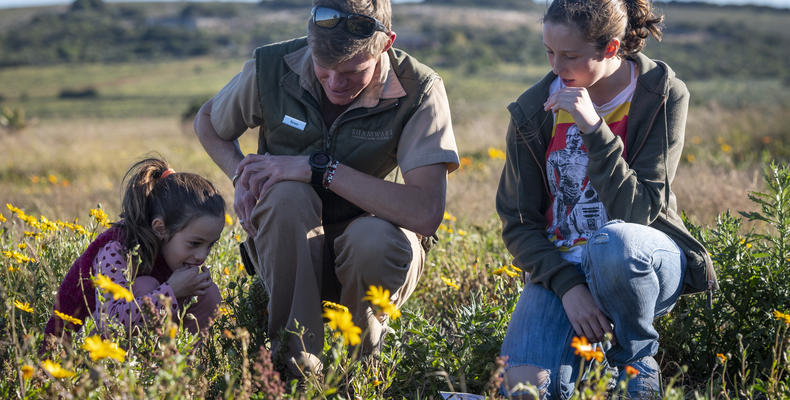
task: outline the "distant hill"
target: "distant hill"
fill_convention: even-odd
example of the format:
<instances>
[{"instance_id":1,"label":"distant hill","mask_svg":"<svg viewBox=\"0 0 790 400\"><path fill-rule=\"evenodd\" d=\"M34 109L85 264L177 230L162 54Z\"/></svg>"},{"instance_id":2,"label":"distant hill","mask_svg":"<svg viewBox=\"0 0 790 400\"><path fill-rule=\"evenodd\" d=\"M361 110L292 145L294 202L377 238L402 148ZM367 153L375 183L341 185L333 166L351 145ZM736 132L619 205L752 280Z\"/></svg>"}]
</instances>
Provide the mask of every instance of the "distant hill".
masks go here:
<instances>
[{"instance_id":1,"label":"distant hill","mask_svg":"<svg viewBox=\"0 0 790 400\"><path fill-rule=\"evenodd\" d=\"M528 10L534 10L544 7L533 1L525 0L423 0L424 4L445 5L470 6L484 8L496 8Z\"/></svg>"},{"instance_id":2,"label":"distant hill","mask_svg":"<svg viewBox=\"0 0 790 400\"><path fill-rule=\"evenodd\" d=\"M99 0L81 0L68 6L0 11L0 67L75 63L145 61L201 56L224 57L246 57L256 46L305 34L309 0L266 0L259 3L104 3ZM523 0L427 0L423 3L395 4L393 22L398 35L398 45L432 65L444 68L459 68L472 74L496 63L541 64L545 62L539 20L545 5ZM790 32L786 28L790 10L761 7L714 6L698 3L657 3L666 15L666 27L663 43L650 42L645 50L648 55L668 61L681 76L708 77L771 77L790 82Z\"/></svg>"}]
</instances>

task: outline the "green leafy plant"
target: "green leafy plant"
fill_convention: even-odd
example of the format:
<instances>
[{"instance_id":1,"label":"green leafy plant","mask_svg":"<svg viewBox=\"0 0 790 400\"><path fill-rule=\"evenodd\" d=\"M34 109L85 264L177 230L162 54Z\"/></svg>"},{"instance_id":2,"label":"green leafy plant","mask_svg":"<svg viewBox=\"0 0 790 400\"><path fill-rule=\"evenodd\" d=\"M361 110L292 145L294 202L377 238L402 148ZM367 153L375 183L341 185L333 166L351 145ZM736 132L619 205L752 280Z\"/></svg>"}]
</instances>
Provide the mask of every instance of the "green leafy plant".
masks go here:
<instances>
[{"instance_id":1,"label":"green leafy plant","mask_svg":"<svg viewBox=\"0 0 790 400\"><path fill-rule=\"evenodd\" d=\"M24 108L20 107L15 107L3 106L0 110L0 127L4 128L12 132L21 130L27 127L29 123Z\"/></svg>"},{"instance_id":2,"label":"green leafy plant","mask_svg":"<svg viewBox=\"0 0 790 400\"><path fill-rule=\"evenodd\" d=\"M723 372L730 380L737 376L740 382L769 379L771 371L783 364L785 369L788 361L775 349L777 340L788 340L776 324L770 324L775 312L783 312L790 309L790 287L786 284L790 269L790 168L772 163L766 169L764 176L767 186L765 192L751 193L748 197L760 207L760 211L741 213L748 221L762 229L761 234L751 230L745 233L742 219L727 212L720 215L715 228L705 229L693 227L693 231L705 244L713 259L721 288L714 295L712 308L708 309L704 296L683 296L670 316L659 322L664 358L675 361L671 364L688 366L686 377L691 385L697 386L710 379L710 373L718 365L721 355L737 353L741 363L727 363ZM679 372L676 367L664 372Z\"/></svg>"}]
</instances>

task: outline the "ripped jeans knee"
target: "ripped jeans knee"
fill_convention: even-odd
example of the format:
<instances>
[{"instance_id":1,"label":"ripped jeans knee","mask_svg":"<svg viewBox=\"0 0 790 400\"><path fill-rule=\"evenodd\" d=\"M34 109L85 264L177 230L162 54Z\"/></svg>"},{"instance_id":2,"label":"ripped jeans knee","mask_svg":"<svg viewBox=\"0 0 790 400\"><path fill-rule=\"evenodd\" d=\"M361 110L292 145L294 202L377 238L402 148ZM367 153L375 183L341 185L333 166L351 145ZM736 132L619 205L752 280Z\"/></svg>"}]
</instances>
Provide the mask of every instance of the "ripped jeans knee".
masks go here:
<instances>
[{"instance_id":1,"label":"ripped jeans knee","mask_svg":"<svg viewBox=\"0 0 790 400\"><path fill-rule=\"evenodd\" d=\"M551 398L547 397L548 389L551 382L551 371L530 365L520 365L511 367L505 369L501 388L502 394L509 398L522 400L527 399L538 399Z\"/></svg>"}]
</instances>

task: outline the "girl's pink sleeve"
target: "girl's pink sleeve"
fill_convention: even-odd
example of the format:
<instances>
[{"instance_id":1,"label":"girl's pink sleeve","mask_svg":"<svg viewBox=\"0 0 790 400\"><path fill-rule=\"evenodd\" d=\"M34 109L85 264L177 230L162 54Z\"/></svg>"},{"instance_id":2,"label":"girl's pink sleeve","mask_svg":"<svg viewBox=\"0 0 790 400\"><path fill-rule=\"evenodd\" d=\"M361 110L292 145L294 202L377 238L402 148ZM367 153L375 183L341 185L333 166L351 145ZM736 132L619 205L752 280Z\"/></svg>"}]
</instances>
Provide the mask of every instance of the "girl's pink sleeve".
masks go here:
<instances>
[{"instance_id":1,"label":"girl's pink sleeve","mask_svg":"<svg viewBox=\"0 0 790 400\"><path fill-rule=\"evenodd\" d=\"M158 294L168 296L171 300L171 312L175 315L178 305L172 288L165 282L156 287L150 284L150 291L135 284L136 288L145 290L145 292L133 291L135 298L135 302L127 302L122 298L115 300L111 293L104 293L97 288L96 314L103 313L116 320L124 326L129 326L130 320L132 325L138 325L143 319L137 304L143 305L143 298L149 297L157 310L164 310L164 305L160 300ZM128 267L126 256L121 243L116 241L111 241L97 253L92 266L94 276L101 273L115 283L132 291L131 286L126 277L126 271Z\"/></svg>"}]
</instances>

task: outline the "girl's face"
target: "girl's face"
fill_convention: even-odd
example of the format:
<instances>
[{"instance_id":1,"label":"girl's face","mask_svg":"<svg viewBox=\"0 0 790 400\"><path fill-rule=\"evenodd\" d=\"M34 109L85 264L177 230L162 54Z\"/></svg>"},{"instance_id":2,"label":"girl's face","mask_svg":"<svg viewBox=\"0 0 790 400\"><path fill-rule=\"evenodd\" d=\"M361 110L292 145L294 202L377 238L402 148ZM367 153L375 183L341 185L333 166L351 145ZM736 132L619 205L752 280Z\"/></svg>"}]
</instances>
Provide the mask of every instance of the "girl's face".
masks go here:
<instances>
[{"instance_id":1,"label":"girl's face","mask_svg":"<svg viewBox=\"0 0 790 400\"><path fill-rule=\"evenodd\" d=\"M593 43L585 41L580 30L573 26L563 23L545 22L543 28L543 35L548 61L554 73L560 77L567 87L580 87L589 88L594 85L607 74L607 66L602 52Z\"/></svg>"},{"instance_id":2,"label":"girl's face","mask_svg":"<svg viewBox=\"0 0 790 400\"><path fill-rule=\"evenodd\" d=\"M173 271L183 268L198 267L204 263L212 247L219 238L224 226L225 221L224 217L208 215L204 215L194 219L181 230L166 239L162 246L161 251L162 255L170 269Z\"/></svg>"}]
</instances>

